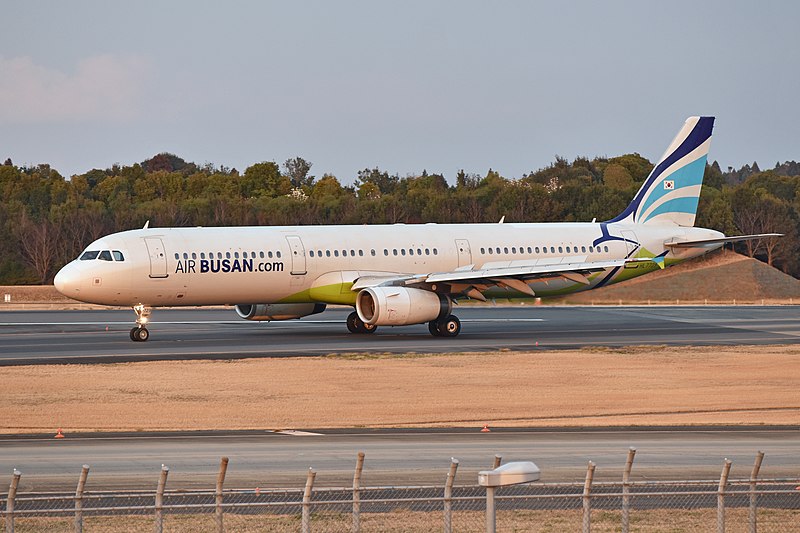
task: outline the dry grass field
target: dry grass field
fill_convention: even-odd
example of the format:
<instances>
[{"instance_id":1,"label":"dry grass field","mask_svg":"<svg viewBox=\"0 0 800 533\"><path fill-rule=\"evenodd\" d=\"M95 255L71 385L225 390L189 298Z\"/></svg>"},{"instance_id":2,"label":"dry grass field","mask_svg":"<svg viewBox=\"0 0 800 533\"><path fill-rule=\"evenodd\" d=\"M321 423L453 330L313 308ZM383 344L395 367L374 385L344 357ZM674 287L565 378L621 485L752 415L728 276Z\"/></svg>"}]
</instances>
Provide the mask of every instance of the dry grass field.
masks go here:
<instances>
[{"instance_id":1,"label":"dry grass field","mask_svg":"<svg viewBox=\"0 0 800 533\"><path fill-rule=\"evenodd\" d=\"M355 427L512 426L579 426L696 424L797 424L800 420L800 346L734 347L644 347L614 350L548 351L437 355L360 355L305 358L255 359L231 361L158 362L95 365L61 365L0 368L0 433L34 433L55 431L144 431L220 429L277 429Z\"/></svg>"}]
</instances>

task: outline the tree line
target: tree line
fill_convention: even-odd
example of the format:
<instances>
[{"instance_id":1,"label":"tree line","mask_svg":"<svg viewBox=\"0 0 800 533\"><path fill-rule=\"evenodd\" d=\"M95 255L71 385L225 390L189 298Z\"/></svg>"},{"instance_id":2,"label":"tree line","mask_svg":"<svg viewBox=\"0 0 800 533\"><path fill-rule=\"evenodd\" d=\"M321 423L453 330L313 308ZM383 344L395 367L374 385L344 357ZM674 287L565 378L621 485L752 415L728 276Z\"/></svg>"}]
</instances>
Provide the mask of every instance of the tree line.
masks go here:
<instances>
[{"instance_id":1,"label":"tree line","mask_svg":"<svg viewBox=\"0 0 800 533\"><path fill-rule=\"evenodd\" d=\"M451 185L442 174L423 172L403 177L378 168L364 168L349 186L327 172L318 178L311 173L312 164L298 156L279 165L270 161L253 164L243 172L222 166L194 164L172 154L163 153L137 164L92 170L66 179L47 164L19 168L8 159L0 168L0 223L6 237L0 241L0 284L50 283L59 267L72 259L93 240L112 232L141 227L148 219L151 226L271 225L496 222L504 217L507 222L585 221L610 219L624 209L652 169L653 163L636 153L615 157L577 158L571 162L558 156L551 165L515 178L508 178L491 169L482 175L460 171ZM784 238L745 242L737 250L775 266L794 276L799 277L800 164L791 161L762 172L756 163L723 172L717 163L707 165L696 224L732 234L778 232L787 234Z\"/></svg>"}]
</instances>

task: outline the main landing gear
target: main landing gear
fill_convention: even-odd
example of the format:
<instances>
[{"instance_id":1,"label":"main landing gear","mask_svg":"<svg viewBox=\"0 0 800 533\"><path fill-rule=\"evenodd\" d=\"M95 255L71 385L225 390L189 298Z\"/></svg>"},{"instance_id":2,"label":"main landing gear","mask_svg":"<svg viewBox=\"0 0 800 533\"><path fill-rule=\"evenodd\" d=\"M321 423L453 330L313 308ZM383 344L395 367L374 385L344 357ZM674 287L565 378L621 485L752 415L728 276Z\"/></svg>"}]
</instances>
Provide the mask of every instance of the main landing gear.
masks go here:
<instances>
[{"instance_id":1,"label":"main landing gear","mask_svg":"<svg viewBox=\"0 0 800 533\"><path fill-rule=\"evenodd\" d=\"M348 316L346 322L347 327L350 332L356 334L372 334L377 330L377 326L368 324L362 321L356 312L351 312Z\"/></svg>"},{"instance_id":2,"label":"main landing gear","mask_svg":"<svg viewBox=\"0 0 800 533\"><path fill-rule=\"evenodd\" d=\"M150 308L140 304L133 307L133 309L137 316L136 323L138 325L130 330L130 340L137 342L143 342L149 340L149 331L145 326L149 320L149 317L151 313L151 308Z\"/></svg>"},{"instance_id":3,"label":"main landing gear","mask_svg":"<svg viewBox=\"0 0 800 533\"><path fill-rule=\"evenodd\" d=\"M460 320L454 315L450 315L444 318L431 321L428 324L429 331L433 336L442 337L455 337L460 333L461 327Z\"/></svg>"}]
</instances>

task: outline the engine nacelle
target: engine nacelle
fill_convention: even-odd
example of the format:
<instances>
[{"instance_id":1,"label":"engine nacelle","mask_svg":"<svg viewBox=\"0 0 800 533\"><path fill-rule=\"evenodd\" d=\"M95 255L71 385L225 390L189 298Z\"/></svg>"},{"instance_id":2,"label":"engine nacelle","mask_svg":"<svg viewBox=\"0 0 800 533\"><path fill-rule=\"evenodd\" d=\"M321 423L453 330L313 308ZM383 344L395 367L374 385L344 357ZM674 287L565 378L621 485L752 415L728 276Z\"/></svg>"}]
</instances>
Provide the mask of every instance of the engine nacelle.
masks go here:
<instances>
[{"instance_id":1,"label":"engine nacelle","mask_svg":"<svg viewBox=\"0 0 800 533\"><path fill-rule=\"evenodd\" d=\"M424 323L442 317L449 316L452 308L452 303L449 297L425 290L399 287L370 287L362 290L358 293L356 301L356 309L360 319L369 325L388 325L395 326Z\"/></svg>"},{"instance_id":2,"label":"engine nacelle","mask_svg":"<svg viewBox=\"0 0 800 533\"><path fill-rule=\"evenodd\" d=\"M288 304L240 304L235 306L235 311L241 318L254 321L275 321L295 319L314 314L323 312L326 308L326 304L312 303L290 303Z\"/></svg>"}]
</instances>

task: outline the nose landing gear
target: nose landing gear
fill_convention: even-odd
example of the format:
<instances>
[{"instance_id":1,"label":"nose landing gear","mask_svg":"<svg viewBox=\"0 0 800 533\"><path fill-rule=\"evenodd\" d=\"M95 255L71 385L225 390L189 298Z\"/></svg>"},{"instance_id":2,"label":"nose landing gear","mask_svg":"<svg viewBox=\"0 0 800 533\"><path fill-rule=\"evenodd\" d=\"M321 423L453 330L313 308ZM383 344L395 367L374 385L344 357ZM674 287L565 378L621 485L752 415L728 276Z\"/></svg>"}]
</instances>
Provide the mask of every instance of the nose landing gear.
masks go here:
<instances>
[{"instance_id":1,"label":"nose landing gear","mask_svg":"<svg viewBox=\"0 0 800 533\"><path fill-rule=\"evenodd\" d=\"M145 326L149 320L149 317L152 309L141 304L132 307L137 316L136 322L137 326L131 329L130 334L130 340L137 342L143 342L149 340L149 332Z\"/></svg>"}]
</instances>

